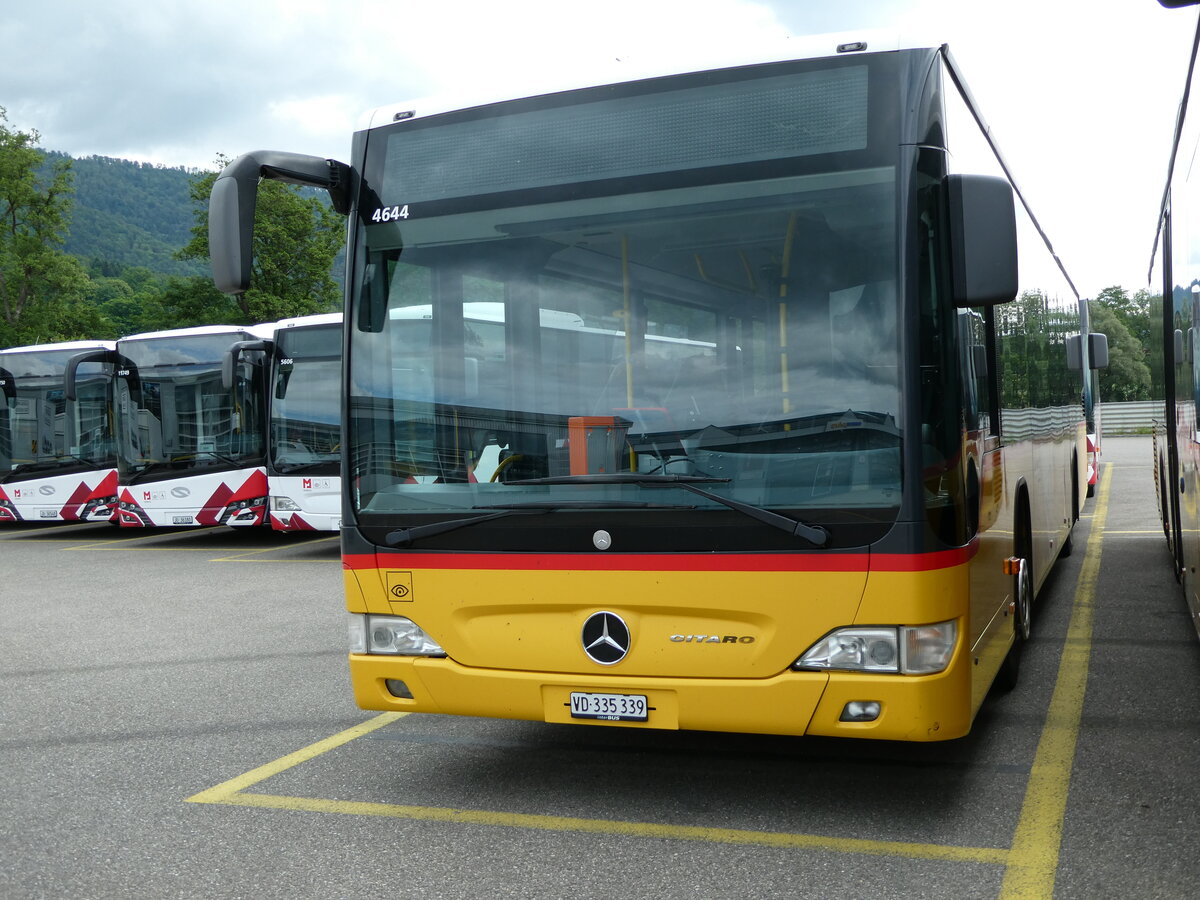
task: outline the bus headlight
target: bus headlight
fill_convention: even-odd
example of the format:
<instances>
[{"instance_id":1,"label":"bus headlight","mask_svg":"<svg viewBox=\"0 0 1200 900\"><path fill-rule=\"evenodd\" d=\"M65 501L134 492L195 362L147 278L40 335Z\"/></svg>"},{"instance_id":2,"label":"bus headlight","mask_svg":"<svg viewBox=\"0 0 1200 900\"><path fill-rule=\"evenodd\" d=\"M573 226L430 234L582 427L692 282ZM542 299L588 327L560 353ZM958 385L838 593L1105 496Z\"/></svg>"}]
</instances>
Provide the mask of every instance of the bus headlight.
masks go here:
<instances>
[{"instance_id":1,"label":"bus headlight","mask_svg":"<svg viewBox=\"0 0 1200 900\"><path fill-rule=\"evenodd\" d=\"M293 500L289 497L278 495L271 495L270 500L270 507L273 511L288 512L300 511L301 507Z\"/></svg>"},{"instance_id":2,"label":"bus headlight","mask_svg":"<svg viewBox=\"0 0 1200 900\"><path fill-rule=\"evenodd\" d=\"M923 675L941 672L948 666L956 644L957 632L956 622L952 620L931 625L890 627L854 627L839 629L827 635L806 651L793 665L794 669L819 670L835 670Z\"/></svg>"},{"instance_id":3,"label":"bus headlight","mask_svg":"<svg viewBox=\"0 0 1200 900\"><path fill-rule=\"evenodd\" d=\"M899 654L896 628L844 628L830 633L815 644L794 663L793 668L814 669L829 669L892 673L898 672Z\"/></svg>"},{"instance_id":4,"label":"bus headlight","mask_svg":"<svg viewBox=\"0 0 1200 900\"><path fill-rule=\"evenodd\" d=\"M446 656L444 649L411 620L403 617L351 614L349 624L349 644L351 653L381 654L418 656Z\"/></svg>"}]
</instances>

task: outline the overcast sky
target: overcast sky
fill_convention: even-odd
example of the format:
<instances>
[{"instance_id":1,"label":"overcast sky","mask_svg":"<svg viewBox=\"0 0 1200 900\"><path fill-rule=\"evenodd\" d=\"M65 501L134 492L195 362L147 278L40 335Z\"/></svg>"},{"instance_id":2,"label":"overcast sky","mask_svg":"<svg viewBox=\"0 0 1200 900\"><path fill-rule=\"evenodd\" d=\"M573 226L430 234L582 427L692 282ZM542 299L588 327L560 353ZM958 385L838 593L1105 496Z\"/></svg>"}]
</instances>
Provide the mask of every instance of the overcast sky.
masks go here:
<instances>
[{"instance_id":1,"label":"overcast sky","mask_svg":"<svg viewBox=\"0 0 1200 900\"><path fill-rule=\"evenodd\" d=\"M216 156L269 148L347 159L352 131L366 110L397 101L497 87L524 93L622 61L671 59L682 51L745 51L805 35L880 30L933 45L948 42L1015 173L1082 295L1093 296L1108 285L1144 288L1173 125L1197 17L1196 9L1165 10L1154 0L1011 0L989 3L959 0L607 0L603 3L572 0L441 0L437 4L392 0L103 0L55 0L8 6L0 20L0 105L8 110L8 127L41 133L41 147L80 156L92 154L210 169Z\"/></svg>"}]
</instances>

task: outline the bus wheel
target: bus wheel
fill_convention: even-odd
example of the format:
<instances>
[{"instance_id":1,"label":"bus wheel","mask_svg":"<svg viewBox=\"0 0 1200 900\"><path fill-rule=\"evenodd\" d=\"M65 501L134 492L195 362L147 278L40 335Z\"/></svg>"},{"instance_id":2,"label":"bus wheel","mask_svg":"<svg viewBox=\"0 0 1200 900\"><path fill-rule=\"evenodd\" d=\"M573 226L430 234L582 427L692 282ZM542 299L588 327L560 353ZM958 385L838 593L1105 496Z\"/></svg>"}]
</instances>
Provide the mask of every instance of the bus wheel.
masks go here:
<instances>
[{"instance_id":1,"label":"bus wheel","mask_svg":"<svg viewBox=\"0 0 1200 900\"><path fill-rule=\"evenodd\" d=\"M1023 645L1029 640L1031 632L1031 614L1033 594L1031 567L1027 552L1022 551L1013 585L1014 597L1014 611L1013 616L1014 638L1013 643L998 672L995 683L1002 691L1009 691L1017 686Z\"/></svg>"},{"instance_id":2,"label":"bus wheel","mask_svg":"<svg viewBox=\"0 0 1200 900\"><path fill-rule=\"evenodd\" d=\"M1078 470L1077 465L1072 464L1072 481L1070 523L1069 529L1060 549L1060 558L1070 557L1074 549L1073 538L1073 530L1078 520L1079 501Z\"/></svg>"}]
</instances>

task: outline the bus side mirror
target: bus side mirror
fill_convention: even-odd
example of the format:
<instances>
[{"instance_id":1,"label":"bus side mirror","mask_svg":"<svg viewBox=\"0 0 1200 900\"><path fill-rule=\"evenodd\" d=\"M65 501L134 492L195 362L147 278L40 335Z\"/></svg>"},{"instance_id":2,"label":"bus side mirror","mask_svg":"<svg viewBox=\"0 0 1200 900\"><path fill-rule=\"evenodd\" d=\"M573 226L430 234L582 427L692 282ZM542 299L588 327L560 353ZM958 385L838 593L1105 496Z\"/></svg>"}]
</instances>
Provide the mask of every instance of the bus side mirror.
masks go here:
<instances>
[{"instance_id":1,"label":"bus side mirror","mask_svg":"<svg viewBox=\"0 0 1200 900\"><path fill-rule=\"evenodd\" d=\"M1089 363L1092 370L1106 369L1109 365L1108 343L1106 334L1097 332L1088 334L1089 348Z\"/></svg>"},{"instance_id":2,"label":"bus side mirror","mask_svg":"<svg viewBox=\"0 0 1200 900\"><path fill-rule=\"evenodd\" d=\"M16 398L15 377L7 370L0 367L0 390L3 394L6 405L14 405Z\"/></svg>"},{"instance_id":3,"label":"bus side mirror","mask_svg":"<svg viewBox=\"0 0 1200 900\"><path fill-rule=\"evenodd\" d=\"M976 175L947 175L944 182L949 214L953 299L958 307L988 306L1013 301L1018 292L1017 245L1015 206L1011 185L1004 178Z\"/></svg>"},{"instance_id":4,"label":"bus side mirror","mask_svg":"<svg viewBox=\"0 0 1200 900\"><path fill-rule=\"evenodd\" d=\"M121 362L122 358L116 350L102 350L85 351L71 357L67 362L64 374L64 395L66 400L74 403L77 399L77 371L79 366L86 362L109 363L115 366Z\"/></svg>"},{"instance_id":5,"label":"bus side mirror","mask_svg":"<svg viewBox=\"0 0 1200 900\"><path fill-rule=\"evenodd\" d=\"M222 361L221 379L222 389L226 391L231 391L235 384L235 377L241 353L249 351L257 351L270 352L273 347L273 342L266 340L234 342L227 351Z\"/></svg>"},{"instance_id":6,"label":"bus side mirror","mask_svg":"<svg viewBox=\"0 0 1200 900\"><path fill-rule=\"evenodd\" d=\"M214 182L210 195L208 229L210 260L214 283L218 290L228 294L242 294L249 288L253 254L254 217L259 180L263 177L294 184L323 188L329 192L335 211L347 214L350 206L350 168L344 163L306 155L268 151L258 151L240 156L222 170Z\"/></svg>"}]
</instances>

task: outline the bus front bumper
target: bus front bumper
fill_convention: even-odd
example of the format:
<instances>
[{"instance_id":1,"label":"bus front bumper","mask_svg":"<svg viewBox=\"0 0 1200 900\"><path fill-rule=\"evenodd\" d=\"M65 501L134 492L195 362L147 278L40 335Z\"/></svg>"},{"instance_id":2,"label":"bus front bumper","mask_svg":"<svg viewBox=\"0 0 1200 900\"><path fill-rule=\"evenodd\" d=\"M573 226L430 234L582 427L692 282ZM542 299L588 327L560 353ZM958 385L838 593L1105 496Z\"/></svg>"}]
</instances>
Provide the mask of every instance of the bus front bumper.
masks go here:
<instances>
[{"instance_id":1,"label":"bus front bumper","mask_svg":"<svg viewBox=\"0 0 1200 900\"><path fill-rule=\"evenodd\" d=\"M932 676L909 676L787 671L768 679L732 679L621 677L615 674L578 675L467 668L445 658L349 655L351 678L358 706L370 710L434 713L617 727L695 730L788 735L833 736L912 741L939 741L965 736L972 718L970 682L960 654L946 671ZM649 709L645 722L572 717L571 693L591 693L644 696ZM849 704L878 703L880 712L873 721L842 721Z\"/></svg>"}]
</instances>

